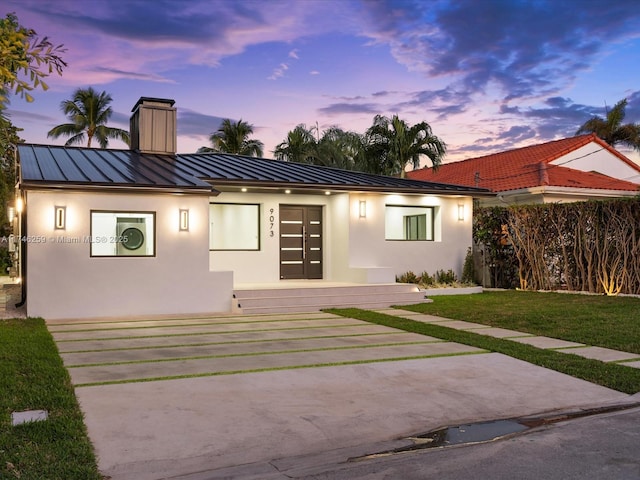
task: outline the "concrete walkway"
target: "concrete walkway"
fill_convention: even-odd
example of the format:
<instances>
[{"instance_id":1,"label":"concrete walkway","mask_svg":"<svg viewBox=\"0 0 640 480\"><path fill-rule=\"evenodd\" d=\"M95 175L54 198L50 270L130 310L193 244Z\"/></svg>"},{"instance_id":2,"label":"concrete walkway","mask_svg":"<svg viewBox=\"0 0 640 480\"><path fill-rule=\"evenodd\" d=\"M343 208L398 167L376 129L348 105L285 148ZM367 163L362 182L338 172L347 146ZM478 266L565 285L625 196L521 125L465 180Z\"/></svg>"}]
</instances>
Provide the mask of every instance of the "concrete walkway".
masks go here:
<instances>
[{"instance_id":1,"label":"concrete walkway","mask_svg":"<svg viewBox=\"0 0 640 480\"><path fill-rule=\"evenodd\" d=\"M407 310L390 308L375 311L389 315L396 316L427 323L432 323L454 329L469 331L477 334L490 336L530 345L543 349L549 349L610 363L618 363L629 367L640 368L640 355L632 353L578 343L501 328L498 328L466 321L454 320L438 316L422 314Z\"/></svg>"},{"instance_id":2,"label":"concrete walkway","mask_svg":"<svg viewBox=\"0 0 640 480\"><path fill-rule=\"evenodd\" d=\"M397 445L398 439L446 425L629 402L630 396L496 353L320 312L304 314L115 320L109 321L56 321L47 323L74 383L90 437L97 451L101 472L115 480L151 480L183 477L191 479L234 478L229 469L248 464L258 465L254 478L265 479L278 471L274 459L307 458L307 462L326 461L328 455L338 461Z\"/></svg>"}]
</instances>

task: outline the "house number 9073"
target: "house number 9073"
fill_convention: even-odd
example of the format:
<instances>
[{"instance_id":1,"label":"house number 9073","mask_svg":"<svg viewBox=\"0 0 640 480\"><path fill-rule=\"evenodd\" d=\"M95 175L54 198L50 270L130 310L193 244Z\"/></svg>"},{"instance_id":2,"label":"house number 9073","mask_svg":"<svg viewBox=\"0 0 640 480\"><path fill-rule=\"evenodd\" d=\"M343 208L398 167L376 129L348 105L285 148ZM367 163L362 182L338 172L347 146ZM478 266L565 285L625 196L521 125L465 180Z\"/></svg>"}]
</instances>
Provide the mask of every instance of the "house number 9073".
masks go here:
<instances>
[{"instance_id":1,"label":"house number 9073","mask_svg":"<svg viewBox=\"0 0 640 480\"><path fill-rule=\"evenodd\" d=\"M272 207L269 211L270 214L269 219L269 235L270 237L274 237L274 228L275 218L274 213L275 211Z\"/></svg>"}]
</instances>

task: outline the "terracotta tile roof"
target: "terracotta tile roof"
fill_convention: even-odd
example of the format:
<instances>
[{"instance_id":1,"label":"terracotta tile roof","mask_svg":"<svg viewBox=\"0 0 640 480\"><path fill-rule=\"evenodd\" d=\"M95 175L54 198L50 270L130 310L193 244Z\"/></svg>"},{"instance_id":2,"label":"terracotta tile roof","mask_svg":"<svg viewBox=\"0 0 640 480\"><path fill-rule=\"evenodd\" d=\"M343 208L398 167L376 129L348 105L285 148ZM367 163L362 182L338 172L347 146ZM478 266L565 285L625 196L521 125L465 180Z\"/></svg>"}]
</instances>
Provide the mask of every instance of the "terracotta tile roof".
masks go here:
<instances>
[{"instance_id":1,"label":"terracotta tile roof","mask_svg":"<svg viewBox=\"0 0 640 480\"><path fill-rule=\"evenodd\" d=\"M441 165L435 173L430 167L408 172L408 177L413 179L487 188L494 192L500 192L542 186L571 187L577 188L636 191L640 185L627 181L614 178L595 172L587 172L549 163L592 142L596 143L640 172L640 167L632 162L626 157L593 134L588 134L516 149L503 152Z\"/></svg>"}]
</instances>

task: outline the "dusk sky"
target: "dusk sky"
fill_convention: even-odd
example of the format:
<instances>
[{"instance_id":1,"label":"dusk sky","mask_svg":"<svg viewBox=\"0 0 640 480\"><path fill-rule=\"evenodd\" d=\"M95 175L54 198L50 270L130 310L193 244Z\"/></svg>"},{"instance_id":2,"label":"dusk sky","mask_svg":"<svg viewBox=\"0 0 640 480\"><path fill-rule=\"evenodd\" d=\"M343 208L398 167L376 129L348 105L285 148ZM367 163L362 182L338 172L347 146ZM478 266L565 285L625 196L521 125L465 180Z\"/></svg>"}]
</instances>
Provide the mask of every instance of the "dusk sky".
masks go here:
<instances>
[{"instance_id":1,"label":"dusk sky","mask_svg":"<svg viewBox=\"0 0 640 480\"><path fill-rule=\"evenodd\" d=\"M626 97L629 101L625 122L640 122L640 11L638 0L393 0L381 1L347 0L249 1L201 0L3 0L4 15L15 11L20 23L68 49L63 58L69 65L61 76L49 76L50 91L36 91L33 104L14 97L8 109L12 122L25 130L20 134L28 143L63 144L66 139L51 140L45 135L53 126L67 122L59 107L79 87L91 87L112 94L114 114L108 126L128 129L132 107L141 96L174 99L178 110L178 152L187 153L209 144L208 138L223 118L242 119L255 126L254 137L265 143L265 157L272 157L272 151L299 122L324 129L333 126L364 133L376 114L397 115L412 124L426 120L449 147L445 161L459 160L574 135L580 124ZM640 155L620 149L639 163ZM124 144L112 140L110 148L124 148Z\"/></svg>"}]
</instances>

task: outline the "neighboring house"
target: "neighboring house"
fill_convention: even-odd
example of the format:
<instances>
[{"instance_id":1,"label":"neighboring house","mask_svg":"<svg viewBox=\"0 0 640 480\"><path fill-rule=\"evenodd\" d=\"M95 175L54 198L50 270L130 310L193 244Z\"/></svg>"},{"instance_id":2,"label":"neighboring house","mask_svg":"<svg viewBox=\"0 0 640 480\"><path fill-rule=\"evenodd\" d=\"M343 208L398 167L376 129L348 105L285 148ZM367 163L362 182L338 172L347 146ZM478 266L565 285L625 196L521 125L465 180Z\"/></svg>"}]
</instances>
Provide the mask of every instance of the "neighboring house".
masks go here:
<instances>
[{"instance_id":1,"label":"neighboring house","mask_svg":"<svg viewBox=\"0 0 640 480\"><path fill-rule=\"evenodd\" d=\"M588 134L441 165L437 171L427 168L411 171L406 175L412 179L487 188L498 195L494 197L484 197L480 203L485 206L494 205L567 202L638 195L640 186L640 167L593 134Z\"/></svg>"},{"instance_id":2,"label":"neighboring house","mask_svg":"<svg viewBox=\"0 0 640 480\"><path fill-rule=\"evenodd\" d=\"M20 272L28 315L49 318L80 318L135 315L229 312L234 310L233 290L245 285L262 286L336 283L369 284L394 284L396 275L411 270L416 272L454 269L459 275L467 249L471 244L472 196L488 194L487 190L393 178L303 164L216 153L176 154L176 111L171 100L142 98L134 107L131 122L132 150L110 150L22 144L18 148L19 182L18 217L20 246Z\"/></svg>"}]
</instances>

